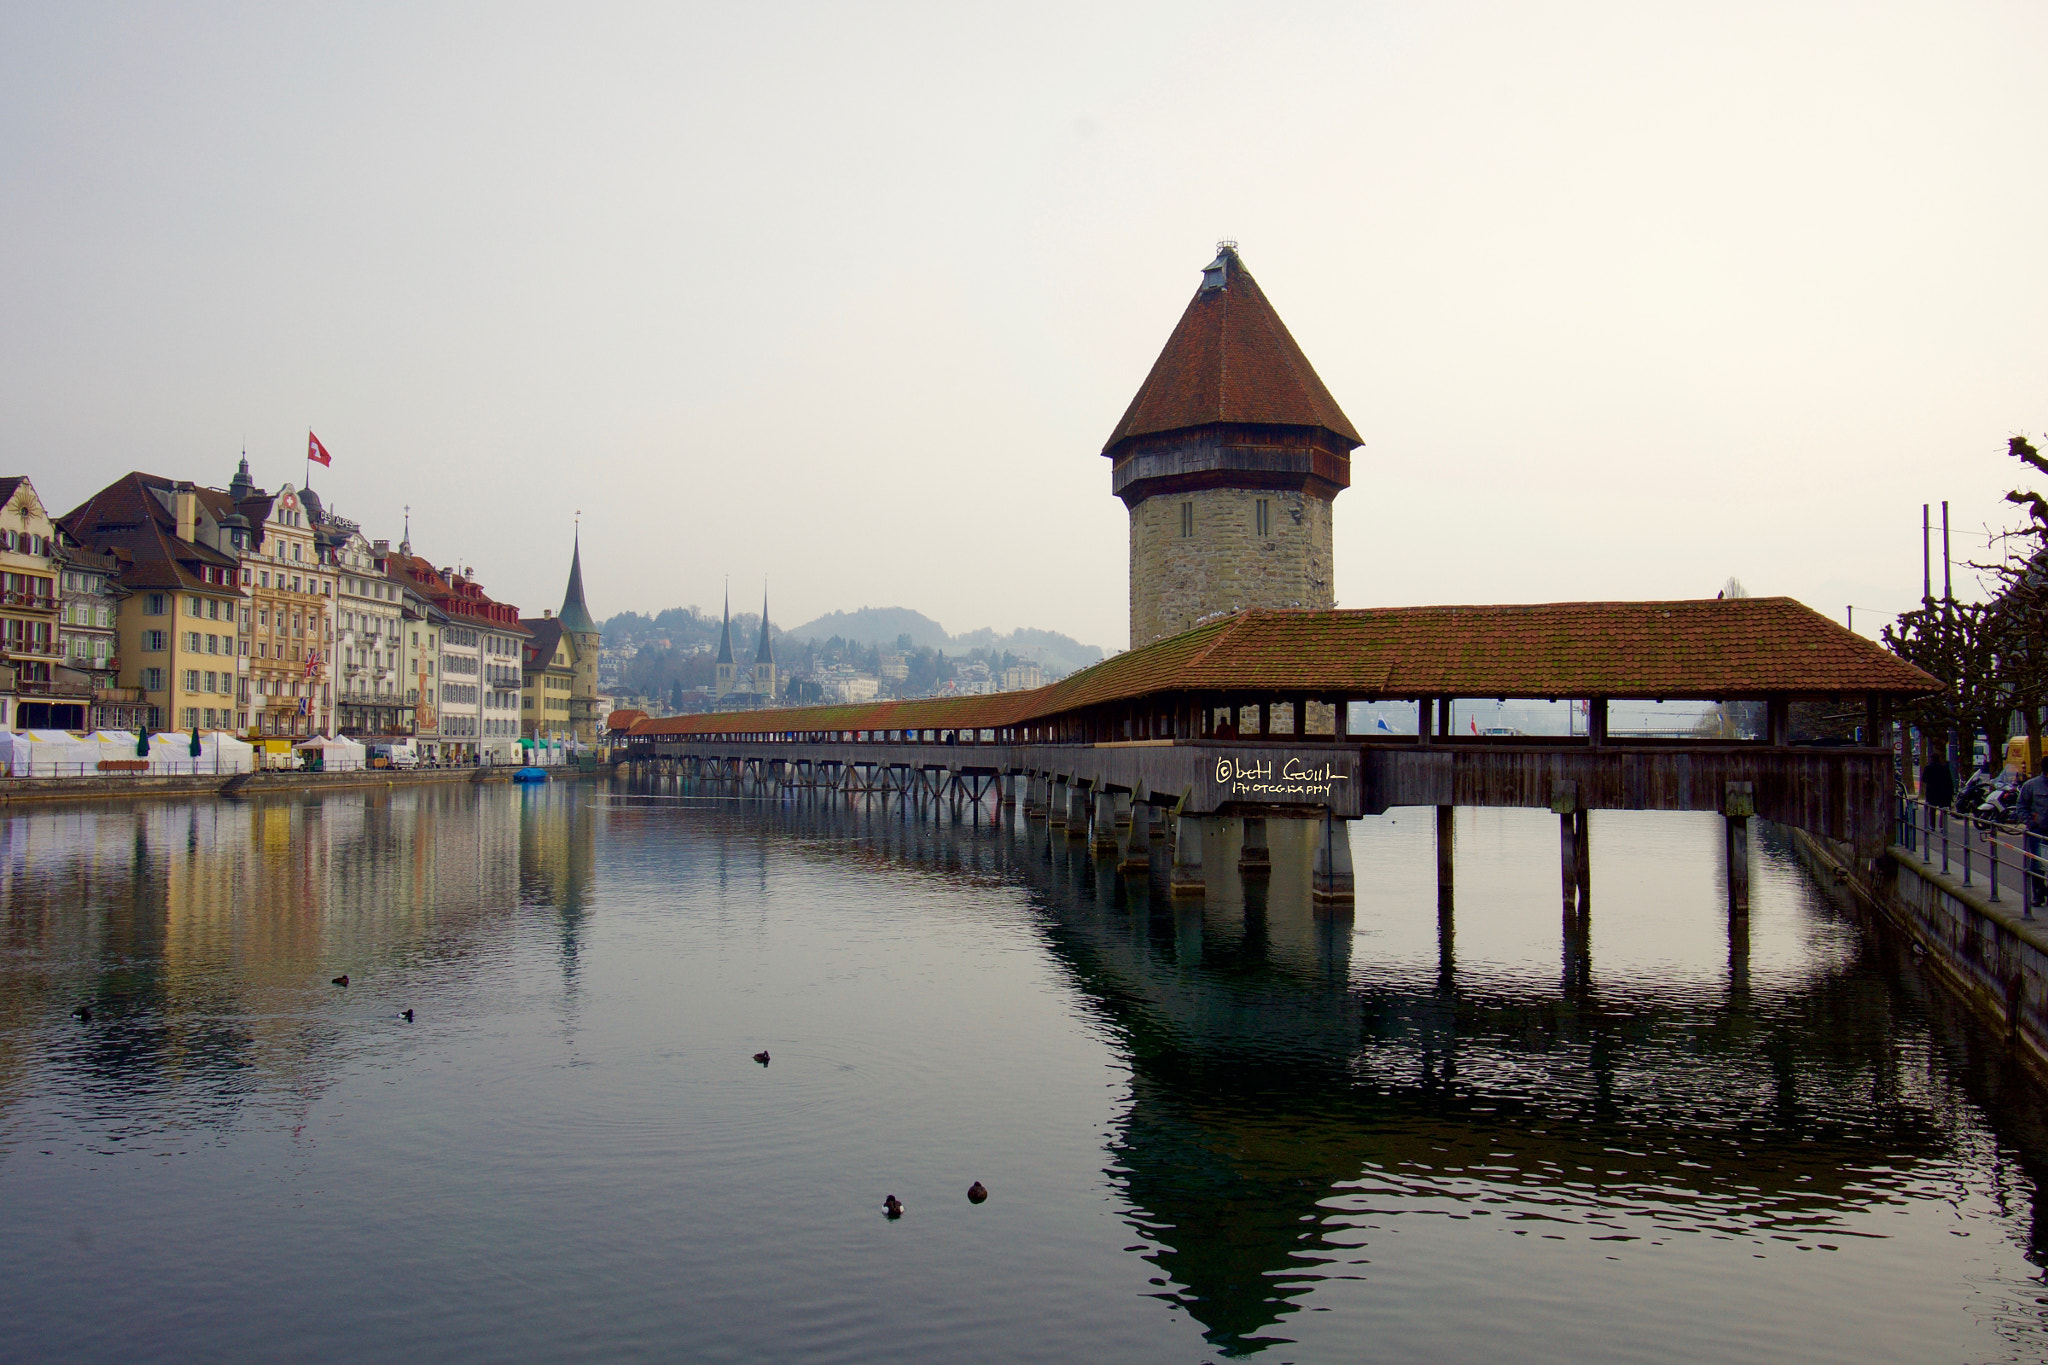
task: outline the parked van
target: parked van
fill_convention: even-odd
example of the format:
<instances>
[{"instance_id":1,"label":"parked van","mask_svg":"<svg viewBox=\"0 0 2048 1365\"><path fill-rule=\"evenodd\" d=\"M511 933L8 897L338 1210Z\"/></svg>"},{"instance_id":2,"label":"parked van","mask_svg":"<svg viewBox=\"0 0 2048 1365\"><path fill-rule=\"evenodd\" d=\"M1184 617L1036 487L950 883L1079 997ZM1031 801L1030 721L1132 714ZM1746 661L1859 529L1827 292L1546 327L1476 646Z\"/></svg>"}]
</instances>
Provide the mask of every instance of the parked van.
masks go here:
<instances>
[{"instance_id":1,"label":"parked van","mask_svg":"<svg viewBox=\"0 0 2048 1365\"><path fill-rule=\"evenodd\" d=\"M418 766L418 753L410 739L402 741L371 742L367 745L370 766L400 769L410 769Z\"/></svg>"},{"instance_id":2,"label":"parked van","mask_svg":"<svg viewBox=\"0 0 2048 1365\"><path fill-rule=\"evenodd\" d=\"M2007 770L2016 772L2023 779L2032 775L2028 759L2027 738L2022 735L2009 738L2006 748L2004 765Z\"/></svg>"}]
</instances>

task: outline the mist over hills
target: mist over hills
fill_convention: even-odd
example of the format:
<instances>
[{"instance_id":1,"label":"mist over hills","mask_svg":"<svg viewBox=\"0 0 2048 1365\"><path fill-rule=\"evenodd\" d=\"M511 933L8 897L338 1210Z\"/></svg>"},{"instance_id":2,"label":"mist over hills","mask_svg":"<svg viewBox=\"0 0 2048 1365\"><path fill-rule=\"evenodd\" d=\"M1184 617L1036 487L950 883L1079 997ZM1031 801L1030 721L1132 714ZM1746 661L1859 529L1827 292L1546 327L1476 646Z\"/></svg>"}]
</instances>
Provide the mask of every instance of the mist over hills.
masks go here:
<instances>
[{"instance_id":1,"label":"mist over hills","mask_svg":"<svg viewBox=\"0 0 2048 1365\"><path fill-rule=\"evenodd\" d=\"M956 635L948 633L941 624L915 610L898 607L864 607L852 612L836 611L789 629L785 634L792 639L826 640L835 635L856 642L892 649L907 635L912 646L957 653L978 649L1009 653L1041 663L1051 673L1065 673L1101 661L1105 651L1057 632L1027 627L1003 634L986 627Z\"/></svg>"},{"instance_id":2,"label":"mist over hills","mask_svg":"<svg viewBox=\"0 0 2048 1365\"><path fill-rule=\"evenodd\" d=\"M986 627L955 635L921 612L901 607L866 607L853 611L836 611L787 629L770 626L773 640L822 642L836 635L851 642L894 650L906 635L912 648L930 648L952 655L979 649L1039 662L1049 674L1064 674L1100 661L1105 651L1057 632L1027 627L1003 634ZM625 611L602 623L606 645L632 647L652 637L668 638L678 647L715 642L722 625L720 617L692 607L667 609L652 617ZM735 655L750 663L758 642L759 614L739 613L732 618Z\"/></svg>"}]
</instances>

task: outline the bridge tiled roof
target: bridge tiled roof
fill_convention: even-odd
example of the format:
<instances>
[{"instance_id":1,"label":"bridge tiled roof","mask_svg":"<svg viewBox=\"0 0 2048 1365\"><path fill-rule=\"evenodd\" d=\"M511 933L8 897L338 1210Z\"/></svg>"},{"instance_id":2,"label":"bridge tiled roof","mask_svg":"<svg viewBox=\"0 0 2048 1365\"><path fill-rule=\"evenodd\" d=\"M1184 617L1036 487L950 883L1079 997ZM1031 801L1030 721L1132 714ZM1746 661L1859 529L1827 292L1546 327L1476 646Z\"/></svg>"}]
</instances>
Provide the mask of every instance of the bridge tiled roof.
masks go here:
<instances>
[{"instance_id":1,"label":"bridge tiled roof","mask_svg":"<svg viewBox=\"0 0 2048 1365\"><path fill-rule=\"evenodd\" d=\"M1223 277L1221 287L1199 288L1103 451L1107 455L1129 438L1212 424L1278 425L1326 428L1356 446L1363 442L1237 254L1227 246L1218 253Z\"/></svg>"},{"instance_id":2,"label":"bridge tiled roof","mask_svg":"<svg viewBox=\"0 0 2048 1365\"><path fill-rule=\"evenodd\" d=\"M688 716L639 723L634 734L701 734L799 730L995 729L1149 696L1182 693L1262 692L1369 698L1480 697L1732 700L1804 695L1920 695L1941 690L1937 680L1791 598L1391 608L1344 611L1248 611L1113 658L1041 689L983 696Z\"/></svg>"}]
</instances>

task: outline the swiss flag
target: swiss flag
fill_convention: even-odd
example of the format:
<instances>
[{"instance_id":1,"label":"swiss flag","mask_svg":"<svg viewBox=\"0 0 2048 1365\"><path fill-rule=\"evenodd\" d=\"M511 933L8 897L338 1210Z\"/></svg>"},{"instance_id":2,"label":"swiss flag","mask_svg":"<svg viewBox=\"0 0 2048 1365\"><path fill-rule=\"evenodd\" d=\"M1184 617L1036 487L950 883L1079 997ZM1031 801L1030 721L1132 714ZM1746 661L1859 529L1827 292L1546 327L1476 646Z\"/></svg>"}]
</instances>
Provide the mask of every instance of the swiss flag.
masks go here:
<instances>
[{"instance_id":1,"label":"swiss flag","mask_svg":"<svg viewBox=\"0 0 2048 1365\"><path fill-rule=\"evenodd\" d=\"M316 435L309 430L308 461L315 462L331 467L331 457Z\"/></svg>"}]
</instances>

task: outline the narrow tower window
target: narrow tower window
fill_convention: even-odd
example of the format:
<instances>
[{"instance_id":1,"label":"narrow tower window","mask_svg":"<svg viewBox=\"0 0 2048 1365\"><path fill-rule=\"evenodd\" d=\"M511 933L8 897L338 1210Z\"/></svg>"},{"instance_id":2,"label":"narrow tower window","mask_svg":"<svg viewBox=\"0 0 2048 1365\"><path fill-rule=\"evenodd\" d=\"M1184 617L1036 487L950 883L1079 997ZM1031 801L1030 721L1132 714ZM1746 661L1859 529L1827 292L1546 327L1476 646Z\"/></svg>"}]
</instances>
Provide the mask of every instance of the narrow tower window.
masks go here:
<instances>
[{"instance_id":1,"label":"narrow tower window","mask_svg":"<svg viewBox=\"0 0 2048 1365\"><path fill-rule=\"evenodd\" d=\"M1257 499L1255 503L1255 520L1256 534L1261 537L1269 536L1270 532L1270 524L1269 499Z\"/></svg>"},{"instance_id":2,"label":"narrow tower window","mask_svg":"<svg viewBox=\"0 0 2048 1365\"><path fill-rule=\"evenodd\" d=\"M1194 531L1194 510L1192 501L1185 501L1180 504L1180 538L1192 538Z\"/></svg>"}]
</instances>

